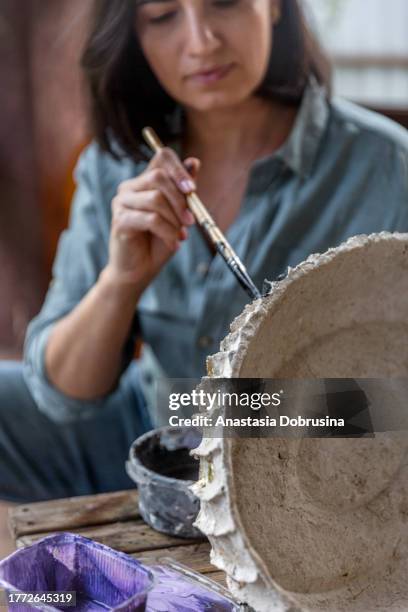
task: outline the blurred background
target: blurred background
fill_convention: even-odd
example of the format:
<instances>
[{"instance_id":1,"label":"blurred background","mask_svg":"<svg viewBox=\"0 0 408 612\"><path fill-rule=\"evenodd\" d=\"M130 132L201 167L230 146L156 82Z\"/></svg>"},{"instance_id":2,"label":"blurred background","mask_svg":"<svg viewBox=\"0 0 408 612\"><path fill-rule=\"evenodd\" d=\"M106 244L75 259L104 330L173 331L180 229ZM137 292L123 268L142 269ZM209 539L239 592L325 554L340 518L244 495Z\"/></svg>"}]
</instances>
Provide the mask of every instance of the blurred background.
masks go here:
<instances>
[{"instance_id":1,"label":"blurred background","mask_svg":"<svg viewBox=\"0 0 408 612\"><path fill-rule=\"evenodd\" d=\"M0 70L2 85L0 118L0 358L20 357L26 325L39 309L50 277L51 266L59 234L66 225L73 188L72 171L79 153L89 139L86 117L86 104L78 62L87 27L89 13L93 0L0 0ZM309 20L332 59L334 67L334 92L389 116L408 127L408 0L302 0Z\"/></svg>"}]
</instances>

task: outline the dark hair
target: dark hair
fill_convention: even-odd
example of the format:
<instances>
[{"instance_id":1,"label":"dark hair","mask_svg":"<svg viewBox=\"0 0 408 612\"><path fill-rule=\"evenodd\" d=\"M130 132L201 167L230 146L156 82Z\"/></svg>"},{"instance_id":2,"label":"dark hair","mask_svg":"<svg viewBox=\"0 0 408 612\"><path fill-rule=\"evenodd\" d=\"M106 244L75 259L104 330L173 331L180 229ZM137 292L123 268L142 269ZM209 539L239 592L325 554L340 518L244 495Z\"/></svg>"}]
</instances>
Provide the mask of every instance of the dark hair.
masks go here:
<instances>
[{"instance_id":1,"label":"dark hair","mask_svg":"<svg viewBox=\"0 0 408 612\"><path fill-rule=\"evenodd\" d=\"M149 124L155 129L163 141L169 143L177 136L170 118L178 105L162 88L149 66L139 45L135 31L135 19L136 3L132 0L95 0L92 27L82 58L82 63L90 89L92 122L94 135L103 149L118 157L118 152L113 142L118 144L123 153L139 160L143 158L141 134L142 128ZM260 96L278 98L290 104L298 104L309 78L313 74L318 82L330 89L330 65L317 40L307 25L298 0L282 0L282 14L279 22L274 28L274 40L269 66L264 80L256 93Z\"/></svg>"}]
</instances>

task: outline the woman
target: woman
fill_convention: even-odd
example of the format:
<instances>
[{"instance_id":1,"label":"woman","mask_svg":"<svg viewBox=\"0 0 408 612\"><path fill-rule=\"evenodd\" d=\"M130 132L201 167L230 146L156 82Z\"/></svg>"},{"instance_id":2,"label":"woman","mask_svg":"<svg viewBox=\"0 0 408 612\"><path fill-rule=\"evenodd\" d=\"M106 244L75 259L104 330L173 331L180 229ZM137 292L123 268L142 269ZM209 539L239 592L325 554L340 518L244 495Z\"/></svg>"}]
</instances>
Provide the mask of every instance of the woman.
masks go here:
<instances>
[{"instance_id":1,"label":"woman","mask_svg":"<svg viewBox=\"0 0 408 612\"><path fill-rule=\"evenodd\" d=\"M249 299L219 257L215 257L186 206L185 195L195 188L261 288L264 278L274 279L313 252L323 251L355 234L382 231L408 231L408 140L406 131L387 120L348 103L331 99L327 64L303 20L297 0L114 0L97 0L92 32L82 60L91 90L96 141L82 154L77 171L78 184L69 228L61 238L54 269L54 279L41 312L28 328L24 384L18 364L3 364L0 386L3 399L0 412L1 498L14 502L99 492L131 486L122 468L130 442L138 435L167 416L164 407L156 413L151 390L157 377L198 378L204 373L206 355L215 352L229 325ZM151 124L169 147L147 162L140 129ZM144 341L143 357L129 366L138 336Z\"/></svg>"}]
</instances>

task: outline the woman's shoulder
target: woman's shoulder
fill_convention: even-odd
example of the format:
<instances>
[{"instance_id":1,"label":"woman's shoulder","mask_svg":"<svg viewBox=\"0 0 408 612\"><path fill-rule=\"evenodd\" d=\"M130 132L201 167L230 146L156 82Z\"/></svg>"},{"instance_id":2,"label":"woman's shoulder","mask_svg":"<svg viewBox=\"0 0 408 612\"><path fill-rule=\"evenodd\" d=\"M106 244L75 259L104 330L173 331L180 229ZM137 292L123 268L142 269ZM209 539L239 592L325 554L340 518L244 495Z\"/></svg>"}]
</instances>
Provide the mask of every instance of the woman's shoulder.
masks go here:
<instances>
[{"instance_id":1,"label":"woman's shoulder","mask_svg":"<svg viewBox=\"0 0 408 612\"><path fill-rule=\"evenodd\" d=\"M342 98L335 97L330 101L332 121L342 130L350 134L354 132L359 138L364 137L369 145L374 148L388 146L396 149L408 156L408 130L396 122L381 114L351 102Z\"/></svg>"},{"instance_id":2,"label":"woman's shoulder","mask_svg":"<svg viewBox=\"0 0 408 612\"><path fill-rule=\"evenodd\" d=\"M91 181L105 188L113 187L116 188L119 183L123 181L136 176L142 172L146 166L146 162L142 161L138 162L129 157L124 155L120 148L117 144L113 143L113 147L114 155L104 150L96 140L91 140L82 151L79 157L76 169L76 177L78 181L85 175Z\"/></svg>"}]
</instances>

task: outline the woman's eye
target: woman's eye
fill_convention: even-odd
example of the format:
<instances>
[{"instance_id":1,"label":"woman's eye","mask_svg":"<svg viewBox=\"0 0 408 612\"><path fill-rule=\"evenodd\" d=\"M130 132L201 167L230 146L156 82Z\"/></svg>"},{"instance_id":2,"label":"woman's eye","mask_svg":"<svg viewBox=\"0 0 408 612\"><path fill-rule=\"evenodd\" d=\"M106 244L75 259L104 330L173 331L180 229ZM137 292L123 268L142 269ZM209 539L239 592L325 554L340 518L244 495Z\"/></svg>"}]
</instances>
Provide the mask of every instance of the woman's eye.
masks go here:
<instances>
[{"instance_id":1,"label":"woman's eye","mask_svg":"<svg viewBox=\"0 0 408 612\"><path fill-rule=\"evenodd\" d=\"M158 24L166 22L170 20L175 15L175 11L172 11L161 15L157 17L151 17L148 21L153 24Z\"/></svg>"},{"instance_id":2,"label":"woman's eye","mask_svg":"<svg viewBox=\"0 0 408 612\"><path fill-rule=\"evenodd\" d=\"M165 23L171 20L175 16L177 11L173 10L174 11L169 11L161 15L154 17L150 17L148 21L153 25ZM238 4L241 0L213 0L212 4L217 7L226 8L234 6Z\"/></svg>"}]
</instances>

